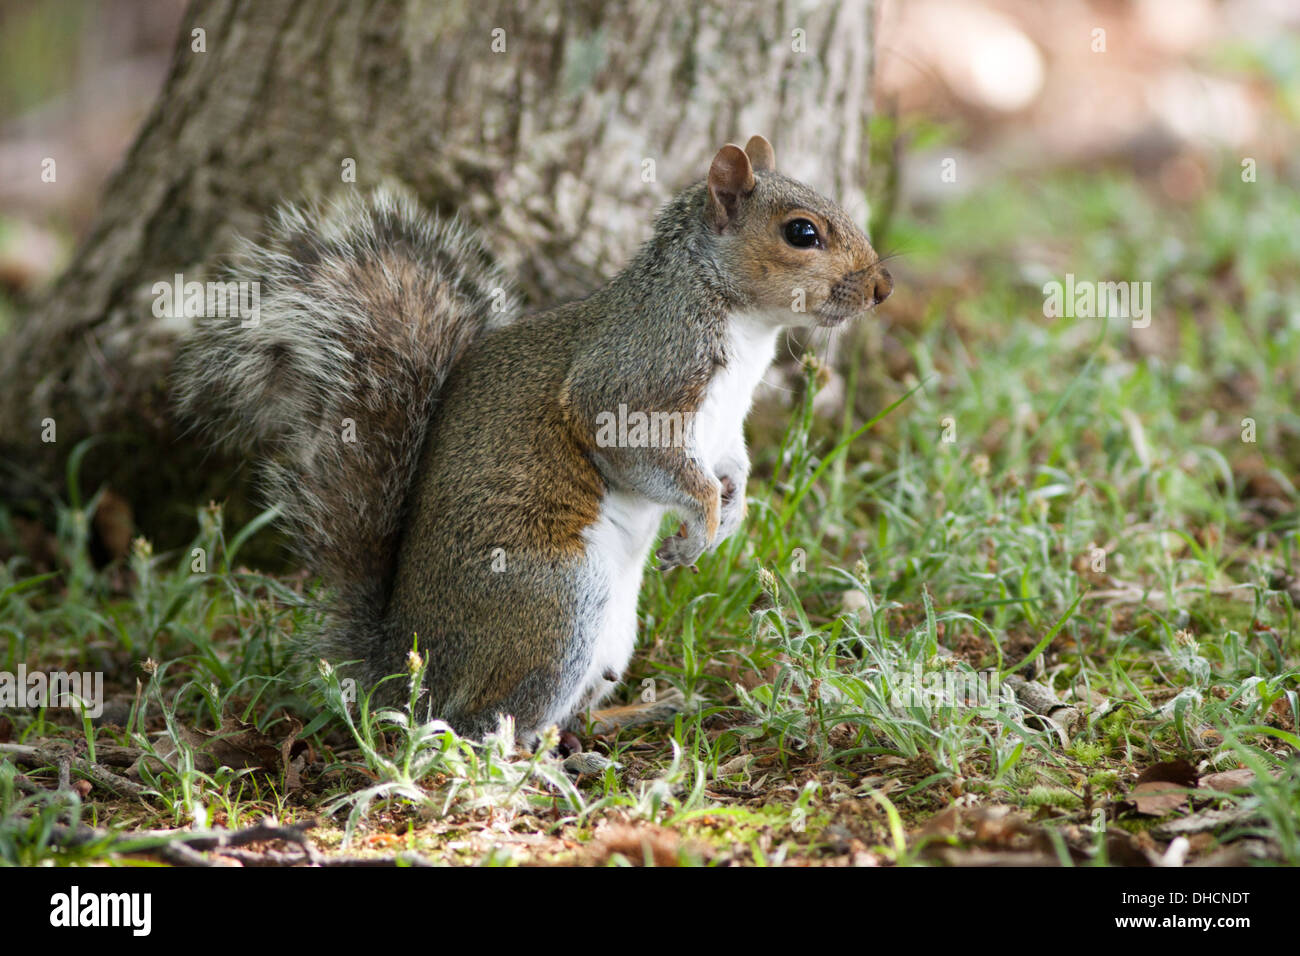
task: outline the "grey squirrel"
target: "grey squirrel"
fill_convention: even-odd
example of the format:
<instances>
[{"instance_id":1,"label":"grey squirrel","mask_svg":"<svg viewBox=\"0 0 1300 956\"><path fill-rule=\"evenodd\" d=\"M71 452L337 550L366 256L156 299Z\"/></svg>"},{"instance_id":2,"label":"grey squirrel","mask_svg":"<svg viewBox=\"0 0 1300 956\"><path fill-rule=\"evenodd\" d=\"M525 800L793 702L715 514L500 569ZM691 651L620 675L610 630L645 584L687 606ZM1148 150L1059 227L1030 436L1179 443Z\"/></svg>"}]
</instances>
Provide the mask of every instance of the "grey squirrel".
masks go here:
<instances>
[{"instance_id":1,"label":"grey squirrel","mask_svg":"<svg viewBox=\"0 0 1300 956\"><path fill-rule=\"evenodd\" d=\"M685 189L663 206L651 237L617 278L582 300L520 317L507 279L478 237L459 222L427 218L414 202L386 190L331 206L287 207L264 245L246 245L234 271L261 282L261 320L249 327L231 319L202 322L183 344L173 371L180 414L236 448L267 456L268 498L281 504L299 551L332 593L322 656L359 661L364 684L404 671L415 638L426 661L429 710L471 738L495 730L499 714L511 714L525 740L598 704L620 679L633 651L642 572L664 514L675 513L682 524L655 551L661 570L690 565L742 525L749 463L742 426L782 326L837 326L887 298L893 283L865 235L835 203L776 171L773 148L757 135L743 149L729 144L717 151L705 180ZM667 437L609 429L639 413L638 422L665 422Z\"/></svg>"}]
</instances>

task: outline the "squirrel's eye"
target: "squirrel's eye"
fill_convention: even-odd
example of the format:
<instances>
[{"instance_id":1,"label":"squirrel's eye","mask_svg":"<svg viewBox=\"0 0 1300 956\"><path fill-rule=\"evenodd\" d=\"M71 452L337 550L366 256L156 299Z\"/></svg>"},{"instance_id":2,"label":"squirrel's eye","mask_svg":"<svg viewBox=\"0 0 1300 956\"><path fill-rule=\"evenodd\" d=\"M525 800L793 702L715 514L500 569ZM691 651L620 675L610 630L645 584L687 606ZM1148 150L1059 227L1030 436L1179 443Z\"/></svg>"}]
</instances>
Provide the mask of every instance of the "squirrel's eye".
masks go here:
<instances>
[{"instance_id":1,"label":"squirrel's eye","mask_svg":"<svg viewBox=\"0 0 1300 956\"><path fill-rule=\"evenodd\" d=\"M800 218L789 221L784 227L784 237L790 245L799 248L813 248L821 245L821 241L815 225L809 219Z\"/></svg>"}]
</instances>

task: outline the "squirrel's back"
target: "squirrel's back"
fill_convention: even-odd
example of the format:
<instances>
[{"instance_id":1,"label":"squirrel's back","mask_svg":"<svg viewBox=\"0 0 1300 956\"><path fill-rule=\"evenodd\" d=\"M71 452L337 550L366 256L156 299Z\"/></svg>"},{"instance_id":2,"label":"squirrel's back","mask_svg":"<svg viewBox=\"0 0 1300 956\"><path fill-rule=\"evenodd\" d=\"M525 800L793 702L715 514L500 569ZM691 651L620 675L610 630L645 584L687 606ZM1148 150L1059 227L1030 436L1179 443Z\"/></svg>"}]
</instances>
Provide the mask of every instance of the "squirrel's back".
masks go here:
<instances>
[{"instance_id":1,"label":"squirrel's back","mask_svg":"<svg viewBox=\"0 0 1300 956\"><path fill-rule=\"evenodd\" d=\"M325 209L287 210L266 245L247 248L237 269L263 286L260 322L225 321L201 327L178 358L177 387L182 411L242 447L256 446L268 457L271 498L284 506L302 553L333 589L332 625L320 653L337 660L364 660L358 675L369 685L401 670L414 640L428 663L423 690L429 710L468 736L481 736L510 714L526 740L598 703L620 679L633 652L642 575L665 512L680 520L654 552L661 570L689 566L742 526L749 464L742 423L782 326L833 327L867 311L891 292L892 280L859 227L833 202L776 172L772 144L754 136L744 149L728 143L715 154L707 179L682 191L662 209L649 241L623 271L591 296L514 321L504 279L478 240L458 226L425 219L414 204L386 194Z\"/></svg>"},{"instance_id":2,"label":"squirrel's back","mask_svg":"<svg viewBox=\"0 0 1300 956\"><path fill-rule=\"evenodd\" d=\"M253 319L204 319L178 352L172 382L181 416L232 448L265 456L266 499L281 505L296 547L334 593L328 647L348 655L372 642L387 599L408 496L438 394L452 367L483 330L514 315L511 285L477 235L458 221L429 217L407 195L384 189L335 203L283 207L263 241L243 244L231 267L234 279L259 282L259 307Z\"/></svg>"}]
</instances>

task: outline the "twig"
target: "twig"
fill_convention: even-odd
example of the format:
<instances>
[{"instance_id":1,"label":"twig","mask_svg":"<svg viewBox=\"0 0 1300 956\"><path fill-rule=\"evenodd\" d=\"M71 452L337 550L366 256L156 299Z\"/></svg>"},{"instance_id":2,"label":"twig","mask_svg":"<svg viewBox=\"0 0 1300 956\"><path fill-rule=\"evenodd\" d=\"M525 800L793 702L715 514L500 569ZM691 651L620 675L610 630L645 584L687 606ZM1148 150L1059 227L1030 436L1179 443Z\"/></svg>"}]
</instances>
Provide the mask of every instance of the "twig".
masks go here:
<instances>
[{"instance_id":1,"label":"twig","mask_svg":"<svg viewBox=\"0 0 1300 956\"><path fill-rule=\"evenodd\" d=\"M197 867L213 867L221 865L216 861L212 860L181 842L176 842L157 847L152 851L174 866Z\"/></svg>"},{"instance_id":2,"label":"twig","mask_svg":"<svg viewBox=\"0 0 1300 956\"><path fill-rule=\"evenodd\" d=\"M136 796L144 796L147 792L145 787L84 758L72 756L60 748L12 744L0 744L0 754L10 755L14 762L30 767L54 765L60 769L60 789L67 789L68 782L63 776L63 765L66 760L70 769L75 769L95 784L110 790Z\"/></svg>"},{"instance_id":3,"label":"twig","mask_svg":"<svg viewBox=\"0 0 1300 956\"><path fill-rule=\"evenodd\" d=\"M144 831L136 833L115 834L100 828L56 826L50 833L50 844L64 848L72 848L95 842L106 841L105 852L131 856L157 856L176 866L219 866L219 862L203 855L204 851L236 847L251 843L283 840L298 846L304 853L290 861L280 854L275 854L283 863L317 863L316 853L304 833L316 825L315 819L283 826L272 820L265 820L257 824L237 831ZM157 839L159 843L138 847L131 844ZM255 855L236 852L231 857L247 859Z\"/></svg>"},{"instance_id":4,"label":"twig","mask_svg":"<svg viewBox=\"0 0 1300 956\"><path fill-rule=\"evenodd\" d=\"M311 859L306 858L303 854L295 852L289 852L270 849L260 852L256 852L237 848L223 848L220 852L220 857L234 860L245 866L258 867L268 867L295 866L304 863L314 863L314 850ZM309 849L309 845L304 845L298 849Z\"/></svg>"},{"instance_id":5,"label":"twig","mask_svg":"<svg viewBox=\"0 0 1300 956\"><path fill-rule=\"evenodd\" d=\"M241 846L251 843L275 840L285 840L300 846L308 846L309 842L305 831L316 827L316 820L312 819L293 824L281 825L273 820L264 820L252 826L236 831L202 831L195 835L185 835L184 842L190 847L197 850L210 850L220 848Z\"/></svg>"}]
</instances>

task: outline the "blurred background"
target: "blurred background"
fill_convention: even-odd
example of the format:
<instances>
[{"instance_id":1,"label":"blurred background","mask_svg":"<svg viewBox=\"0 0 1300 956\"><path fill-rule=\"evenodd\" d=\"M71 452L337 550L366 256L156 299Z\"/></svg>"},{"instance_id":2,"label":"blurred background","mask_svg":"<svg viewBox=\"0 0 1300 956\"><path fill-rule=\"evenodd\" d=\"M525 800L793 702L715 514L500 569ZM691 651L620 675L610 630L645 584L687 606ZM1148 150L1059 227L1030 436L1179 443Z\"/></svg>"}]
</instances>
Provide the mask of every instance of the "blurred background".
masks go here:
<instances>
[{"instance_id":1,"label":"blurred background","mask_svg":"<svg viewBox=\"0 0 1300 956\"><path fill-rule=\"evenodd\" d=\"M874 27L874 56L850 61L871 66L871 103L783 130L713 103L678 142L662 142L659 128L605 130L608 147L635 158L662 150L664 187L690 173L711 150L716 117L736 116L730 138L765 129L786 171L838 169L839 182L813 181L864 220L896 279L896 291L877 316L826 344L827 369L815 409L828 427L869 419L906 387L926 379L909 412L854 448L865 468L896 472L910 442L928 448L936 421L961 418L963 463L987 456L995 477L1064 464L1078 471L1113 467L1113 442L1132 446L1132 494L1145 495L1147 471L1197 445L1211 446L1233 488L1264 508L1240 530L1267 525L1290 508L1300 464L1300 418L1295 413L1300 345L1297 115L1300 111L1300 2L1275 0L883 0L873 9L846 1L835 13L866 39ZM124 159L166 79L186 8L180 0L0 0L0 334L17 327L24 310L58 276L94 223L111 173ZM609 164L566 145L553 148L548 170L510 169L512 140L498 129L487 147L471 143L418 192L450 194L472 211L512 269L522 260L532 304L581 293L624 261L627 245L643 235L652 198L641 183L592 185ZM230 472L210 467L212 487L199 488L101 449L89 457L87 482L127 497L122 525L178 541L189 531L192 502L228 493ZM71 440L112 430L139 431L166 417L164 392L145 376L124 428L92 411L117 400L110 370L155 353L124 320L123 333L97 332L106 353L46 376L58 388L68 382L81 423L63 406ZM1055 321L1043 311L1043 285L1071 274L1094 281L1150 282L1155 320L1142 331L1085 319ZM151 264L167 276L199 255L172 237L216 232L182 202L176 224L158 220L138 253L144 270L111 285L148 280ZM758 406L755 435L780 435L802 383L793 345ZM587 118L610 102L599 73L569 75L589 58L582 23L568 42L561 110L592 89ZM218 215L229 191L253 179L236 166L210 178L199 152L199 174L157 189L208 190ZM1038 425L1056 414L1045 390L1076 379L1097 392L1079 421ZM394 170L411 180L428 172L430 155L418 139L388 151L410 162ZM843 130L841 115L866 118L819 168L818 132ZM242 197L243 227L284 195L269 179L256 197ZM545 151L558 114L538 118L525 151ZM633 41L606 31L597 42L612 63ZM601 188L627 202L580 220ZM346 150L386 134L358 125L340 137ZM135 227L119 212L113 249L137 244ZM479 103L460 119L421 111L424 125L477 122ZM35 176L45 156L59 156L57 188ZM748 54L770 60L786 22ZM79 285L55 302L56 316L76 307ZM330 110L363 99L345 82ZM809 51L828 74L844 63L814 48ZM1259 423L1257 441L1237 440L1246 416ZM146 314L111 288L120 315ZM273 113L238 120L273 128L284 116ZM837 155L859 139L869 163ZM167 453L167 464L193 474L189 460ZM118 533L107 555L122 555L128 535ZM1192 521L1181 499L1170 507L1179 522ZM410 108L387 109L399 131ZM474 81L499 98L491 73ZM98 268L94 254L82 262L83 279ZM252 139L231 144L231 151L260 149ZM808 11L795 5L785 18L798 23ZM141 511L165 500L167 517ZM63 464L51 457L44 473L62 474ZM635 121L636 101L619 105Z\"/></svg>"},{"instance_id":2,"label":"blurred background","mask_svg":"<svg viewBox=\"0 0 1300 956\"><path fill-rule=\"evenodd\" d=\"M898 203L887 211L906 217L1006 177L1033 178L1055 168L1121 167L1173 203L1193 201L1211 185L1221 164L1247 154L1264 167L1295 170L1295 114L1300 105L1300 4L1286 0L881 0L878 11L876 111L898 164L895 197L879 182L872 190L874 204ZM13 302L51 279L93 218L102 185L131 142L164 80L185 3L177 0L0 0L0 278L7 301L3 321L11 320ZM47 155L76 158L59 164L60 188L48 189L28 173ZM940 177L943 159L956 159L955 182Z\"/></svg>"}]
</instances>

